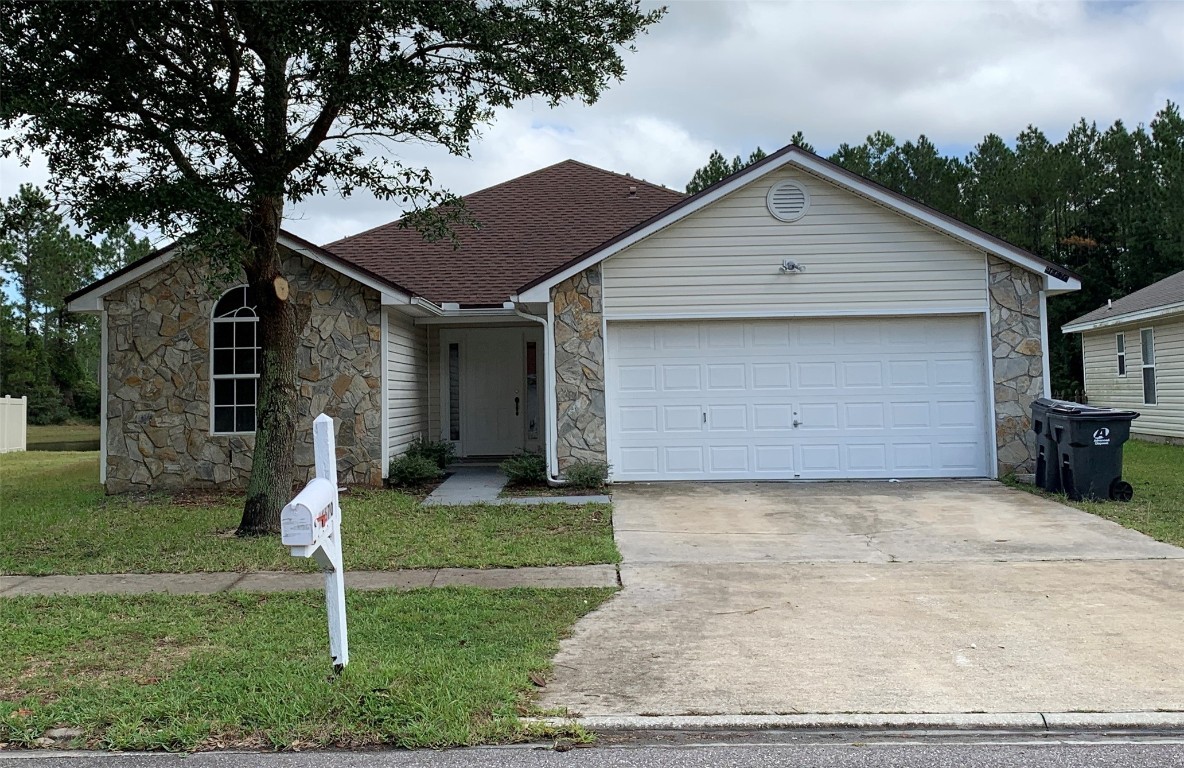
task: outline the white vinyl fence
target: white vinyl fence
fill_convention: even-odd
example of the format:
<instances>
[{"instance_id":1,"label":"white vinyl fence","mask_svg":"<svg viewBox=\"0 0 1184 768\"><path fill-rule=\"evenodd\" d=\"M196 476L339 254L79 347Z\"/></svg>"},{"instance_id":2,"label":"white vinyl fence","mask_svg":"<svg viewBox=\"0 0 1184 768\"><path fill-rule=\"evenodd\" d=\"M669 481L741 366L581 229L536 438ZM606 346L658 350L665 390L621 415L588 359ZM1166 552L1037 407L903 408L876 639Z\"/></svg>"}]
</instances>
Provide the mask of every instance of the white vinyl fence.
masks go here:
<instances>
[{"instance_id":1,"label":"white vinyl fence","mask_svg":"<svg viewBox=\"0 0 1184 768\"><path fill-rule=\"evenodd\" d=\"M27 397L14 398L3 395L0 399L0 453L26 450L27 424Z\"/></svg>"}]
</instances>

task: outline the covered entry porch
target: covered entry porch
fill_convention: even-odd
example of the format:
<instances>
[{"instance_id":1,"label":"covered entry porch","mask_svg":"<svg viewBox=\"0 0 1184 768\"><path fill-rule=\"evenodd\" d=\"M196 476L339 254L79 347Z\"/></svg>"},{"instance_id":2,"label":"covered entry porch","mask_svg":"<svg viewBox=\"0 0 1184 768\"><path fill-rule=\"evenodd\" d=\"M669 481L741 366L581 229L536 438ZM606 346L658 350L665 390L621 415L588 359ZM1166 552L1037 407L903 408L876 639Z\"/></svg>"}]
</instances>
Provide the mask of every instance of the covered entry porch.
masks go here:
<instances>
[{"instance_id":1,"label":"covered entry porch","mask_svg":"<svg viewBox=\"0 0 1184 768\"><path fill-rule=\"evenodd\" d=\"M545 448L544 403L544 334L541 324L524 320L507 322L499 318L497 324L436 325L433 361L434 377L438 384L438 423L431 425L435 438L453 443L460 458L475 459L504 457L525 451L543 453Z\"/></svg>"}]
</instances>

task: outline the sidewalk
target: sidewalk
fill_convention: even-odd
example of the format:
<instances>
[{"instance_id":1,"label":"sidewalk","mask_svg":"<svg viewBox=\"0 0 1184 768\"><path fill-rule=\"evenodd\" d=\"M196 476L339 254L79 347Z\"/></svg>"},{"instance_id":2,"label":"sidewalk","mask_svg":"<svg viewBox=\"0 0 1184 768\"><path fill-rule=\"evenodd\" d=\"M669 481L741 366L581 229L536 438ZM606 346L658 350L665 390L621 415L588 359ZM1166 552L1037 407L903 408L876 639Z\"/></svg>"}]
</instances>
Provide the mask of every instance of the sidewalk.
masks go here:
<instances>
[{"instance_id":1,"label":"sidewalk","mask_svg":"<svg viewBox=\"0 0 1184 768\"><path fill-rule=\"evenodd\" d=\"M273 572L248 573L134 574L61 575L43 576L0 576L0 598L27 595L145 594L150 593L183 594L214 594L233 590L255 592L279 592L324 589L324 576L320 573ZM346 571L346 588L364 590L391 589L405 590L451 586L469 586L493 589L615 587L619 585L615 564L598 565L479 569L456 568L382 571Z\"/></svg>"}]
</instances>

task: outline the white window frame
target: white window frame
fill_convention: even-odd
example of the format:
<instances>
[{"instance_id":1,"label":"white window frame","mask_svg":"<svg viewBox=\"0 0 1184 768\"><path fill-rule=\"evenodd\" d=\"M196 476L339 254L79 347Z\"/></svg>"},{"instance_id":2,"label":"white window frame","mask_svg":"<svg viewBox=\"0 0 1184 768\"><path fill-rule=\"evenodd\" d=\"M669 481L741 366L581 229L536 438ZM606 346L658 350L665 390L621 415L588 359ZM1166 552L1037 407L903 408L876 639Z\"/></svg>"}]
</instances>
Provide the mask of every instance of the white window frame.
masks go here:
<instances>
[{"instance_id":1,"label":"white window frame","mask_svg":"<svg viewBox=\"0 0 1184 768\"><path fill-rule=\"evenodd\" d=\"M229 324L252 322L256 324L254 338L257 345L250 349L259 350L258 327L258 316L255 307L245 306L252 313L249 318L244 316L218 317L215 314L217 306L230 293L246 289L247 285L237 285L224 292L213 305L211 312L209 338L210 359L209 357L210 386L208 398L209 402L209 434L223 436L244 435L255 435L258 423L258 406L259 392L257 383L255 389L255 429L248 431L217 431L215 417L216 400L215 396L216 382L222 380L237 380L253 379L257 382L260 377L257 364L255 374L215 374L215 354L217 350L215 329L218 323ZM233 356L240 348L233 346L233 341L230 349ZM235 422L237 427L237 412Z\"/></svg>"},{"instance_id":2,"label":"white window frame","mask_svg":"<svg viewBox=\"0 0 1184 768\"><path fill-rule=\"evenodd\" d=\"M1143 405L1158 405L1158 390L1155 378L1155 350L1154 327L1140 328L1140 352L1142 380L1141 379L1143 401ZM1147 370L1151 370L1152 400L1147 399ZM1144 341L1150 337L1150 360L1148 360L1148 346Z\"/></svg>"},{"instance_id":3,"label":"white window frame","mask_svg":"<svg viewBox=\"0 0 1184 768\"><path fill-rule=\"evenodd\" d=\"M1115 333L1117 375L1120 377L1126 377L1127 373L1125 343L1125 332Z\"/></svg>"}]
</instances>

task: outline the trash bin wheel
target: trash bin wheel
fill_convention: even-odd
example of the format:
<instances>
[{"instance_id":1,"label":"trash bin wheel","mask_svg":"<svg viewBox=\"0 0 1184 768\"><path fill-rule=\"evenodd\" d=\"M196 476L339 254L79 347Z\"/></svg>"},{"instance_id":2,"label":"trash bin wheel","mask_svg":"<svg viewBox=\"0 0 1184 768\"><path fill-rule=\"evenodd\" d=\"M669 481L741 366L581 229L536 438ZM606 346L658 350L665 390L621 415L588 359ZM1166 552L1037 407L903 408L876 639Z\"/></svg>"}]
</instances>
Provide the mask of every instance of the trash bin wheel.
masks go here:
<instances>
[{"instance_id":1,"label":"trash bin wheel","mask_svg":"<svg viewBox=\"0 0 1184 768\"><path fill-rule=\"evenodd\" d=\"M1133 497L1133 488L1131 484L1123 480L1118 479L1111 484L1109 496L1113 500L1124 502L1129 502Z\"/></svg>"}]
</instances>

